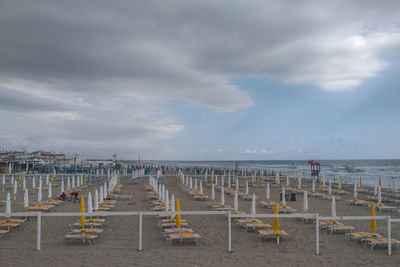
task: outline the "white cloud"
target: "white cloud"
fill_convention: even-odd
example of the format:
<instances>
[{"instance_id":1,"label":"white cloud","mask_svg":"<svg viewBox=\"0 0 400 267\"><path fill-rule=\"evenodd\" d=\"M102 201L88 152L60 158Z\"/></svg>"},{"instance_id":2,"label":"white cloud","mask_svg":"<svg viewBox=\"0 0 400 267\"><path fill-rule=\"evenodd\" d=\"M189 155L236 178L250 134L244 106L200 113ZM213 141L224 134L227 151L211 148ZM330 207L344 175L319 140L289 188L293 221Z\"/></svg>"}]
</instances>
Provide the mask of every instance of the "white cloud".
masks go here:
<instances>
[{"instance_id":1,"label":"white cloud","mask_svg":"<svg viewBox=\"0 0 400 267\"><path fill-rule=\"evenodd\" d=\"M243 153L248 154L256 154L257 152L257 150L249 149L245 149L243 152Z\"/></svg>"}]
</instances>

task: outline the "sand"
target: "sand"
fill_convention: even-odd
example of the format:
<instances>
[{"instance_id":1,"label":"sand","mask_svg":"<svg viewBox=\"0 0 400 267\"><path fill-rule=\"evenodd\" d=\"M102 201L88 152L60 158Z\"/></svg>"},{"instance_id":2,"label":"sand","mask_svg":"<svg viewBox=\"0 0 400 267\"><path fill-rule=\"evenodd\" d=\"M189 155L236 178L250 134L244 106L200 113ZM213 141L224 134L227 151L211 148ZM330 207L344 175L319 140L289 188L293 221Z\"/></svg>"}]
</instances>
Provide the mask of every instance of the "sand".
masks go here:
<instances>
[{"instance_id":1,"label":"sand","mask_svg":"<svg viewBox=\"0 0 400 267\"><path fill-rule=\"evenodd\" d=\"M236 224L232 223L232 253L228 253L227 218L222 215L192 215L183 217L202 238L198 245L186 244L178 244L168 247L162 238L158 226L158 219L152 216L144 216L143 221L143 252L138 252L138 216L113 216L106 219L103 232L92 247L78 242L63 242L63 235L70 229L69 224L77 222L79 218L61 217L43 217L42 222L42 238L41 251L36 251L36 220L25 223L20 231L8 233L4 240L0 240L0 266L63 266L67 265L80 266L250 266L284 266L293 265L322 266L371 266L394 265L400 260L400 250L393 249L393 256L387 256L387 250L382 248L375 249L371 252L361 244L355 244L347 239L341 234L330 235L323 231L320 232L320 256L315 256L315 226L296 219L280 219L281 228L291 235L278 246L275 241L258 241L256 233L243 232ZM142 211L152 209L145 196L144 184L149 180L145 178L141 184L130 184L125 180L121 194L134 196L131 200L119 200L113 211ZM195 201L176 185L176 175L171 174L167 179L166 185L170 195L180 198L182 210L210 210L209 202ZM343 196L342 200L337 202L337 215L369 215L368 208L351 206L347 201L352 198L352 194ZM309 198L309 212L316 212L323 216L330 216L331 202L327 200ZM58 212L79 211L79 203L66 203L52 210ZM345 224L355 226L357 231L369 231L369 221L349 221ZM249 193L256 193L257 202L265 199L265 188L253 188L249 186ZM291 207L301 211L303 203L303 195L297 195L297 201L286 203ZM239 200L239 210L250 212L251 201ZM400 239L400 223L392 224L392 238ZM377 232L386 235L387 221L377 221ZM82 190L82 194L86 195L89 190L94 194L94 190L100 186L100 182ZM278 200L279 189L271 186L271 200ZM13 204L13 212L22 205L23 199L22 192L19 192L18 199L21 205ZM233 206L233 197L225 194L226 204ZM257 213L272 213L269 209L257 207ZM359 193L358 199L366 199L368 195ZM211 195L210 188L203 186L204 192ZM377 215L390 215L394 217L394 213L381 213L377 211ZM0 199L5 199L5 192L0 191ZM272 224L272 219L261 219L266 222ZM220 192L216 192L216 199L220 199ZM348 186L346 190L352 192L352 186ZM52 193L58 192L60 188L55 188ZM36 199L35 195L30 195L31 200ZM307 189L311 190L311 185L307 183ZM45 191L42 198L46 199L47 194ZM295 185L294 179L290 184Z\"/></svg>"}]
</instances>

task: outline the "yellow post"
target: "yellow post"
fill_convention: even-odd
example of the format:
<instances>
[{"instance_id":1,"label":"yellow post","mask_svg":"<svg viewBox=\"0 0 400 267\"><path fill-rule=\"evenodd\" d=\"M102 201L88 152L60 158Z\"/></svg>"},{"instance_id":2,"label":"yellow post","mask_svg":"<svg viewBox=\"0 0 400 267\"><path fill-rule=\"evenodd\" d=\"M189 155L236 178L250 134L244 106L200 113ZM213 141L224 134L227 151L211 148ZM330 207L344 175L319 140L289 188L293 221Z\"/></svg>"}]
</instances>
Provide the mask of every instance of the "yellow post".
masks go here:
<instances>
[{"instance_id":1,"label":"yellow post","mask_svg":"<svg viewBox=\"0 0 400 267\"><path fill-rule=\"evenodd\" d=\"M379 186L382 186L381 177L380 175L379 178Z\"/></svg>"},{"instance_id":2,"label":"yellow post","mask_svg":"<svg viewBox=\"0 0 400 267\"><path fill-rule=\"evenodd\" d=\"M20 172L19 175L19 184L22 184L22 176Z\"/></svg>"},{"instance_id":3,"label":"yellow post","mask_svg":"<svg viewBox=\"0 0 400 267\"><path fill-rule=\"evenodd\" d=\"M117 173L117 186L119 183L119 175Z\"/></svg>"},{"instance_id":4,"label":"yellow post","mask_svg":"<svg viewBox=\"0 0 400 267\"><path fill-rule=\"evenodd\" d=\"M260 178L261 177L257 176L257 184L260 184Z\"/></svg>"},{"instance_id":5,"label":"yellow post","mask_svg":"<svg viewBox=\"0 0 400 267\"><path fill-rule=\"evenodd\" d=\"M80 212L83 213L85 212L85 205L84 198L85 197L81 196L80 203ZM80 216L80 226L83 227L85 222L85 216Z\"/></svg>"},{"instance_id":6,"label":"yellow post","mask_svg":"<svg viewBox=\"0 0 400 267\"><path fill-rule=\"evenodd\" d=\"M213 184L213 174L211 174L210 183L211 184Z\"/></svg>"},{"instance_id":7,"label":"yellow post","mask_svg":"<svg viewBox=\"0 0 400 267\"><path fill-rule=\"evenodd\" d=\"M340 187L342 184L342 177L340 176L339 181Z\"/></svg>"},{"instance_id":8,"label":"yellow post","mask_svg":"<svg viewBox=\"0 0 400 267\"><path fill-rule=\"evenodd\" d=\"M51 184L55 183L54 182L54 173L52 173L51 178Z\"/></svg>"},{"instance_id":9,"label":"yellow post","mask_svg":"<svg viewBox=\"0 0 400 267\"><path fill-rule=\"evenodd\" d=\"M360 176L359 182L359 186L361 189L362 185L362 176Z\"/></svg>"},{"instance_id":10,"label":"yellow post","mask_svg":"<svg viewBox=\"0 0 400 267\"><path fill-rule=\"evenodd\" d=\"M321 176L319 176L319 183L320 187L322 183L321 180Z\"/></svg>"},{"instance_id":11,"label":"yellow post","mask_svg":"<svg viewBox=\"0 0 400 267\"><path fill-rule=\"evenodd\" d=\"M181 216L182 215L178 214L176 216L176 226L177 228L181 228ZM176 199L175 209L178 213L180 210L180 205L179 198Z\"/></svg>"},{"instance_id":12,"label":"yellow post","mask_svg":"<svg viewBox=\"0 0 400 267\"><path fill-rule=\"evenodd\" d=\"M182 174L180 174L179 182L181 186L182 184Z\"/></svg>"},{"instance_id":13,"label":"yellow post","mask_svg":"<svg viewBox=\"0 0 400 267\"><path fill-rule=\"evenodd\" d=\"M277 233L278 231L279 233L279 218L275 217L274 219L273 217L273 232ZM278 206L276 202L274 206L273 214L278 214Z\"/></svg>"},{"instance_id":14,"label":"yellow post","mask_svg":"<svg viewBox=\"0 0 400 267\"><path fill-rule=\"evenodd\" d=\"M84 178L84 183L86 186L87 182L87 175L85 173Z\"/></svg>"},{"instance_id":15,"label":"yellow post","mask_svg":"<svg viewBox=\"0 0 400 267\"><path fill-rule=\"evenodd\" d=\"M374 231L372 232L376 231L376 219L371 219L370 222L370 227L371 231ZM376 216L375 205L375 204L373 201L371 205L370 216Z\"/></svg>"}]
</instances>

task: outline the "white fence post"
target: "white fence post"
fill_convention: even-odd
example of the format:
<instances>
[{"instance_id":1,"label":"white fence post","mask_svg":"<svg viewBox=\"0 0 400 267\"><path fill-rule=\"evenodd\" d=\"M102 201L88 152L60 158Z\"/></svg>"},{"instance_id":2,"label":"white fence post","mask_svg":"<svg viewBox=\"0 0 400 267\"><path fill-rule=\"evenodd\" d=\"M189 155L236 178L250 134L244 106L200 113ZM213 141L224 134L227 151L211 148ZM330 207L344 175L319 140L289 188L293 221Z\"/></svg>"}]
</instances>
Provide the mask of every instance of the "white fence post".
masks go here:
<instances>
[{"instance_id":1,"label":"white fence post","mask_svg":"<svg viewBox=\"0 0 400 267\"><path fill-rule=\"evenodd\" d=\"M143 218L142 213L141 211L139 214L139 246L138 251L142 252L140 251L144 250L142 248L142 216Z\"/></svg>"},{"instance_id":2,"label":"white fence post","mask_svg":"<svg viewBox=\"0 0 400 267\"><path fill-rule=\"evenodd\" d=\"M41 214L39 211L39 214L37 216L37 246L36 250L39 251L40 251L41 247Z\"/></svg>"},{"instance_id":3,"label":"white fence post","mask_svg":"<svg viewBox=\"0 0 400 267\"><path fill-rule=\"evenodd\" d=\"M388 255L391 255L391 218L389 215L387 218L387 223L388 223L387 227L388 227L387 231L388 241Z\"/></svg>"},{"instance_id":4,"label":"white fence post","mask_svg":"<svg viewBox=\"0 0 400 267\"><path fill-rule=\"evenodd\" d=\"M319 214L316 214L316 230L315 228L316 234L316 255L319 255Z\"/></svg>"},{"instance_id":5,"label":"white fence post","mask_svg":"<svg viewBox=\"0 0 400 267\"><path fill-rule=\"evenodd\" d=\"M231 241L231 211L229 211L228 218L228 252L232 252Z\"/></svg>"}]
</instances>

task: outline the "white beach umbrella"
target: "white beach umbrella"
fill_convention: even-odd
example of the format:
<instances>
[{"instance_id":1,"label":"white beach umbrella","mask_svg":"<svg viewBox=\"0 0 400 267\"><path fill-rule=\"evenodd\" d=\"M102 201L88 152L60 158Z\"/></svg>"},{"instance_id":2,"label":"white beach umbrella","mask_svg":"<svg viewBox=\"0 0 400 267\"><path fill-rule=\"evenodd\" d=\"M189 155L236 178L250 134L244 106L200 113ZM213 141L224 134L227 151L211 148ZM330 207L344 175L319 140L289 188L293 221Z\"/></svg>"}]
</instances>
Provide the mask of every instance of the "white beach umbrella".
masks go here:
<instances>
[{"instance_id":1,"label":"white beach umbrella","mask_svg":"<svg viewBox=\"0 0 400 267\"><path fill-rule=\"evenodd\" d=\"M68 177L67 182L67 191L70 191L71 189L71 181L70 177Z\"/></svg>"},{"instance_id":2,"label":"white beach umbrella","mask_svg":"<svg viewBox=\"0 0 400 267\"><path fill-rule=\"evenodd\" d=\"M335 201L336 203L335 198L335 196L332 197L332 201L331 205L332 203L331 210L331 217L336 217L336 206Z\"/></svg>"},{"instance_id":3,"label":"white beach umbrella","mask_svg":"<svg viewBox=\"0 0 400 267\"><path fill-rule=\"evenodd\" d=\"M221 205L224 205L225 204L224 193L224 187L222 187L221 190Z\"/></svg>"},{"instance_id":4,"label":"white beach umbrella","mask_svg":"<svg viewBox=\"0 0 400 267\"><path fill-rule=\"evenodd\" d=\"M26 188L26 180L25 175L22 179L22 189L25 190Z\"/></svg>"},{"instance_id":5,"label":"white beach umbrella","mask_svg":"<svg viewBox=\"0 0 400 267\"><path fill-rule=\"evenodd\" d=\"M234 209L237 213L238 209L238 193L239 192L235 191L234 200Z\"/></svg>"},{"instance_id":6,"label":"white beach umbrella","mask_svg":"<svg viewBox=\"0 0 400 267\"><path fill-rule=\"evenodd\" d=\"M195 183L194 187L197 192L198 186L198 180L196 177L194 181L195 181Z\"/></svg>"},{"instance_id":7,"label":"white beach umbrella","mask_svg":"<svg viewBox=\"0 0 400 267\"><path fill-rule=\"evenodd\" d=\"M28 189L25 189L24 196L24 206L26 209L29 205L29 200Z\"/></svg>"},{"instance_id":8,"label":"white beach umbrella","mask_svg":"<svg viewBox=\"0 0 400 267\"><path fill-rule=\"evenodd\" d=\"M236 191L239 191L239 180L240 179L236 178Z\"/></svg>"},{"instance_id":9,"label":"white beach umbrella","mask_svg":"<svg viewBox=\"0 0 400 267\"><path fill-rule=\"evenodd\" d=\"M72 189L75 189L75 179L73 175L71 178L71 182L73 183L71 183Z\"/></svg>"},{"instance_id":10,"label":"white beach umbrella","mask_svg":"<svg viewBox=\"0 0 400 267\"><path fill-rule=\"evenodd\" d=\"M224 187L224 176L221 176L221 186Z\"/></svg>"},{"instance_id":11,"label":"white beach umbrella","mask_svg":"<svg viewBox=\"0 0 400 267\"><path fill-rule=\"evenodd\" d=\"M398 185L397 180L394 180L394 192L397 193L398 191Z\"/></svg>"},{"instance_id":12,"label":"white beach umbrella","mask_svg":"<svg viewBox=\"0 0 400 267\"><path fill-rule=\"evenodd\" d=\"M266 188L266 199L269 200L270 198L270 187L269 183L267 183Z\"/></svg>"},{"instance_id":13,"label":"white beach umbrella","mask_svg":"<svg viewBox=\"0 0 400 267\"><path fill-rule=\"evenodd\" d=\"M14 176L12 173L11 177L11 181L10 182L12 186L14 183Z\"/></svg>"},{"instance_id":14,"label":"white beach umbrella","mask_svg":"<svg viewBox=\"0 0 400 267\"><path fill-rule=\"evenodd\" d=\"M333 194L332 193L331 180L329 180L329 189L328 187L329 190L329 194Z\"/></svg>"},{"instance_id":15,"label":"white beach umbrella","mask_svg":"<svg viewBox=\"0 0 400 267\"><path fill-rule=\"evenodd\" d=\"M39 179L39 183L38 194L38 198L37 202L40 203L42 202L42 181L43 180Z\"/></svg>"},{"instance_id":16,"label":"white beach umbrella","mask_svg":"<svg viewBox=\"0 0 400 267\"><path fill-rule=\"evenodd\" d=\"M94 206L94 210L98 210L99 208L99 198L98 189L96 189L95 192Z\"/></svg>"},{"instance_id":17,"label":"white beach umbrella","mask_svg":"<svg viewBox=\"0 0 400 267\"><path fill-rule=\"evenodd\" d=\"M326 177L325 176L321 177L323 178L323 187L327 186L326 185Z\"/></svg>"},{"instance_id":18,"label":"white beach umbrella","mask_svg":"<svg viewBox=\"0 0 400 267\"><path fill-rule=\"evenodd\" d=\"M88 194L88 204L87 202L88 208L87 206L88 213L93 213L92 199L92 195L90 191Z\"/></svg>"},{"instance_id":19,"label":"white beach umbrella","mask_svg":"<svg viewBox=\"0 0 400 267\"><path fill-rule=\"evenodd\" d=\"M289 187L289 176L286 176L286 186Z\"/></svg>"},{"instance_id":20,"label":"white beach umbrella","mask_svg":"<svg viewBox=\"0 0 400 267\"><path fill-rule=\"evenodd\" d=\"M298 188L301 189L301 176L299 176L298 179Z\"/></svg>"},{"instance_id":21,"label":"white beach umbrella","mask_svg":"<svg viewBox=\"0 0 400 267\"><path fill-rule=\"evenodd\" d=\"M228 188L231 188L231 175L229 171L228 176Z\"/></svg>"},{"instance_id":22,"label":"white beach umbrella","mask_svg":"<svg viewBox=\"0 0 400 267\"><path fill-rule=\"evenodd\" d=\"M215 188L214 184L212 184L212 188L211 197L212 200L215 200Z\"/></svg>"},{"instance_id":23,"label":"white beach umbrella","mask_svg":"<svg viewBox=\"0 0 400 267\"><path fill-rule=\"evenodd\" d=\"M16 181L14 184L13 192L14 200L16 200L17 192L18 183Z\"/></svg>"},{"instance_id":24,"label":"white beach umbrella","mask_svg":"<svg viewBox=\"0 0 400 267\"><path fill-rule=\"evenodd\" d=\"M215 175L215 184L218 185L218 177L219 176Z\"/></svg>"},{"instance_id":25,"label":"white beach umbrella","mask_svg":"<svg viewBox=\"0 0 400 267\"><path fill-rule=\"evenodd\" d=\"M312 192L314 193L316 188L315 183L315 179L312 179Z\"/></svg>"},{"instance_id":26,"label":"white beach umbrella","mask_svg":"<svg viewBox=\"0 0 400 267\"><path fill-rule=\"evenodd\" d=\"M341 176L340 176L338 184L338 189L340 190L342 186L342 180Z\"/></svg>"},{"instance_id":27,"label":"white beach umbrella","mask_svg":"<svg viewBox=\"0 0 400 267\"><path fill-rule=\"evenodd\" d=\"M304 191L303 207L304 212L306 213L308 210L308 196L307 191Z\"/></svg>"},{"instance_id":28,"label":"white beach umbrella","mask_svg":"<svg viewBox=\"0 0 400 267\"><path fill-rule=\"evenodd\" d=\"M64 181L62 178L61 185L61 193L65 192L64 191Z\"/></svg>"},{"instance_id":29,"label":"white beach umbrella","mask_svg":"<svg viewBox=\"0 0 400 267\"><path fill-rule=\"evenodd\" d=\"M49 183L49 175L47 174L45 180L47 186Z\"/></svg>"},{"instance_id":30,"label":"white beach umbrella","mask_svg":"<svg viewBox=\"0 0 400 267\"><path fill-rule=\"evenodd\" d=\"M253 193L252 200L251 209L251 213L252 215L256 215L256 197L255 193Z\"/></svg>"},{"instance_id":31,"label":"white beach umbrella","mask_svg":"<svg viewBox=\"0 0 400 267\"><path fill-rule=\"evenodd\" d=\"M2 182L3 188L5 185L5 180L6 182L5 175L6 174L3 174L2 178ZM3 189L4 191L4 188Z\"/></svg>"},{"instance_id":32,"label":"white beach umbrella","mask_svg":"<svg viewBox=\"0 0 400 267\"><path fill-rule=\"evenodd\" d=\"M203 194L203 190L202 181L200 181L200 194Z\"/></svg>"},{"instance_id":33,"label":"white beach umbrella","mask_svg":"<svg viewBox=\"0 0 400 267\"><path fill-rule=\"evenodd\" d=\"M36 183L35 176L33 176L32 179L32 189L35 189L36 187Z\"/></svg>"},{"instance_id":34,"label":"white beach umbrella","mask_svg":"<svg viewBox=\"0 0 400 267\"><path fill-rule=\"evenodd\" d=\"M286 196L285 187L282 187L282 205L285 206L286 206Z\"/></svg>"},{"instance_id":35,"label":"white beach umbrella","mask_svg":"<svg viewBox=\"0 0 400 267\"><path fill-rule=\"evenodd\" d=\"M6 200L6 208L5 212L7 217L10 217L11 215L11 206L10 193L7 193Z\"/></svg>"},{"instance_id":36,"label":"white beach umbrella","mask_svg":"<svg viewBox=\"0 0 400 267\"><path fill-rule=\"evenodd\" d=\"M80 179L79 175L78 177L77 175L76 180L77 188L79 188L81 184Z\"/></svg>"},{"instance_id":37,"label":"white beach umbrella","mask_svg":"<svg viewBox=\"0 0 400 267\"><path fill-rule=\"evenodd\" d=\"M51 199L52 197L52 185L53 184L49 183L48 188L48 199Z\"/></svg>"},{"instance_id":38,"label":"white beach umbrella","mask_svg":"<svg viewBox=\"0 0 400 267\"><path fill-rule=\"evenodd\" d=\"M276 176L275 183L279 185L280 183L280 176L279 169L276 173Z\"/></svg>"},{"instance_id":39,"label":"white beach umbrella","mask_svg":"<svg viewBox=\"0 0 400 267\"><path fill-rule=\"evenodd\" d=\"M171 204L172 218L175 218L176 214L175 213L175 200L174 193L171 198Z\"/></svg>"},{"instance_id":40,"label":"white beach umbrella","mask_svg":"<svg viewBox=\"0 0 400 267\"><path fill-rule=\"evenodd\" d=\"M100 186L99 197L99 204L103 204L104 203L104 199L103 195L104 193L103 186Z\"/></svg>"},{"instance_id":41,"label":"white beach umbrella","mask_svg":"<svg viewBox=\"0 0 400 267\"><path fill-rule=\"evenodd\" d=\"M381 187L380 185L378 188L378 204L381 204L382 202Z\"/></svg>"},{"instance_id":42,"label":"white beach umbrella","mask_svg":"<svg viewBox=\"0 0 400 267\"><path fill-rule=\"evenodd\" d=\"M193 188L193 184L192 177L190 177L189 184L189 188L192 189Z\"/></svg>"},{"instance_id":43,"label":"white beach umbrella","mask_svg":"<svg viewBox=\"0 0 400 267\"><path fill-rule=\"evenodd\" d=\"M248 195L249 193L248 185L248 181L246 180L245 194Z\"/></svg>"},{"instance_id":44,"label":"white beach umbrella","mask_svg":"<svg viewBox=\"0 0 400 267\"><path fill-rule=\"evenodd\" d=\"M357 192L358 184L356 180L354 183L353 195L354 199L357 199Z\"/></svg>"},{"instance_id":45,"label":"white beach umbrella","mask_svg":"<svg viewBox=\"0 0 400 267\"><path fill-rule=\"evenodd\" d=\"M107 182L104 183L103 192L103 197L105 200L108 196ZM103 204L103 203L104 202L100 203Z\"/></svg>"}]
</instances>

